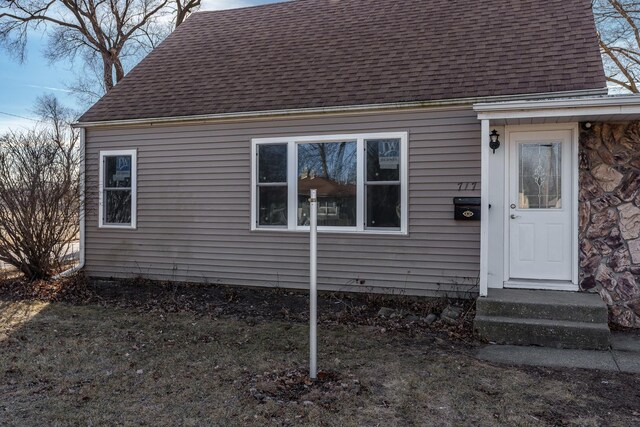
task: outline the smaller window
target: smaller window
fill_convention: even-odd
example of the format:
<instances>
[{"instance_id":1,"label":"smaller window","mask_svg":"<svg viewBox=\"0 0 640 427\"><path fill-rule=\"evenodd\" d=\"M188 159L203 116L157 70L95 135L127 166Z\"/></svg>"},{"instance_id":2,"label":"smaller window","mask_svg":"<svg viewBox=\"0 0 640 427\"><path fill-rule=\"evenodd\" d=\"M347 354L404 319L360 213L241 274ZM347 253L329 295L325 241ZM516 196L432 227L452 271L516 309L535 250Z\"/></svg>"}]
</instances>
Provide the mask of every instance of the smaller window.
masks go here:
<instances>
[{"instance_id":1,"label":"smaller window","mask_svg":"<svg viewBox=\"0 0 640 427\"><path fill-rule=\"evenodd\" d=\"M400 229L402 216L401 177L400 169L401 159L400 139L372 139L366 141L366 179L365 183L366 191L366 227L372 229Z\"/></svg>"},{"instance_id":2,"label":"smaller window","mask_svg":"<svg viewBox=\"0 0 640 427\"><path fill-rule=\"evenodd\" d=\"M136 150L123 150L121 151L100 151L100 167L99 226L104 227L136 229L136 193L137 167Z\"/></svg>"},{"instance_id":3,"label":"smaller window","mask_svg":"<svg viewBox=\"0 0 640 427\"><path fill-rule=\"evenodd\" d=\"M258 198L259 212L258 225L263 226L287 227L288 221L287 152L287 144L265 144L258 146Z\"/></svg>"}]
</instances>

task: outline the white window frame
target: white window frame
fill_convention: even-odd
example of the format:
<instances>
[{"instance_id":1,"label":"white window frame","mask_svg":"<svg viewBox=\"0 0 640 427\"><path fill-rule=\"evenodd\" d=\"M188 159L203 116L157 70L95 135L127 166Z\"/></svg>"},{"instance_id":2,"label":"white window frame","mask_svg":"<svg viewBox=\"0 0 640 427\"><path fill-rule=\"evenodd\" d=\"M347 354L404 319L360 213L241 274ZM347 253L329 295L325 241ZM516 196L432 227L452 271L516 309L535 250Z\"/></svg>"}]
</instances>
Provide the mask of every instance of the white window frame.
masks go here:
<instances>
[{"instance_id":1,"label":"white window frame","mask_svg":"<svg viewBox=\"0 0 640 427\"><path fill-rule=\"evenodd\" d=\"M99 156L99 228L129 230L135 230L137 227L137 149L127 149L125 150L110 150L100 151ZM131 224L112 224L104 223L104 172L105 158L114 156L131 156Z\"/></svg>"},{"instance_id":2,"label":"white window frame","mask_svg":"<svg viewBox=\"0 0 640 427\"><path fill-rule=\"evenodd\" d=\"M298 226L297 222L298 148L299 144L313 143L353 141L357 142L357 172L356 227L318 227L319 232L408 235L408 163L408 132L384 132L377 133L341 134L283 137L255 138L251 139L251 221L250 230L255 231L274 231L309 232L309 226ZM400 149L401 224L399 229L371 228L366 227L365 203L366 145L365 141L374 139L400 139ZM258 225L257 211L258 207L257 181L258 169L258 145L275 144L287 145L288 221L287 226L262 226Z\"/></svg>"}]
</instances>

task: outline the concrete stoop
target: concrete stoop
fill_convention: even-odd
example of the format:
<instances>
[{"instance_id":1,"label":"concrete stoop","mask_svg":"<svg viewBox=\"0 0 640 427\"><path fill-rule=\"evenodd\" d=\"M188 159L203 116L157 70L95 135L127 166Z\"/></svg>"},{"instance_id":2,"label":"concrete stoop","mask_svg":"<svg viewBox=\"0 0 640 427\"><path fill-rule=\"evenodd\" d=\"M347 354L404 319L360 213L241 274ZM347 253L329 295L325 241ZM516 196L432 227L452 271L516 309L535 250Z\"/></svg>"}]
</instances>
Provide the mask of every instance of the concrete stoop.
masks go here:
<instances>
[{"instance_id":1,"label":"concrete stoop","mask_svg":"<svg viewBox=\"0 0 640 427\"><path fill-rule=\"evenodd\" d=\"M490 289L487 297L477 299L477 312L474 322L474 327L479 336L491 342L500 344L523 345L531 345L558 348L583 349L608 349L610 344L610 331L608 327L608 311L606 305L597 294L534 290L504 289Z\"/></svg>"}]
</instances>

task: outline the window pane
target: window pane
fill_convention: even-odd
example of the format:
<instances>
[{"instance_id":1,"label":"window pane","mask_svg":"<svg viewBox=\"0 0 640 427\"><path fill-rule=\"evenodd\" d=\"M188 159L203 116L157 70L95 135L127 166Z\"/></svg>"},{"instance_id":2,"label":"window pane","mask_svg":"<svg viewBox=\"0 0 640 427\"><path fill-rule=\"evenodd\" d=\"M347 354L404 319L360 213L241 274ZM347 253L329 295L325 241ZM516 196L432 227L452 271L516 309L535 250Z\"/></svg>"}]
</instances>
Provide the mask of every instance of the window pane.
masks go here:
<instances>
[{"instance_id":1,"label":"window pane","mask_svg":"<svg viewBox=\"0 0 640 427\"><path fill-rule=\"evenodd\" d=\"M541 144L533 144L527 143L519 145L519 208L524 209L550 209L562 207L561 190L561 143Z\"/></svg>"},{"instance_id":2,"label":"window pane","mask_svg":"<svg viewBox=\"0 0 640 427\"><path fill-rule=\"evenodd\" d=\"M104 222L107 224L131 224L131 190L105 190L105 218Z\"/></svg>"},{"instance_id":3,"label":"window pane","mask_svg":"<svg viewBox=\"0 0 640 427\"><path fill-rule=\"evenodd\" d=\"M131 170L132 157L127 155L128 156L111 156L105 157L105 175L104 184L106 188L131 188Z\"/></svg>"},{"instance_id":4,"label":"window pane","mask_svg":"<svg viewBox=\"0 0 640 427\"><path fill-rule=\"evenodd\" d=\"M259 188L259 225L280 226L287 226L287 196L288 191L286 186L279 186L275 187L263 186Z\"/></svg>"},{"instance_id":5,"label":"window pane","mask_svg":"<svg viewBox=\"0 0 640 427\"><path fill-rule=\"evenodd\" d=\"M311 188L318 190L319 213L318 226L356 226L357 160L357 142L340 142L305 144L298 145L298 225L309 225L309 204L308 200Z\"/></svg>"},{"instance_id":6,"label":"window pane","mask_svg":"<svg viewBox=\"0 0 640 427\"><path fill-rule=\"evenodd\" d=\"M287 144L281 144L273 145L271 144L264 144L258 146L259 169L258 174L260 183L282 183L287 182Z\"/></svg>"},{"instance_id":7,"label":"window pane","mask_svg":"<svg viewBox=\"0 0 640 427\"><path fill-rule=\"evenodd\" d=\"M396 139L385 140L370 140L366 141L367 155L367 181L400 181L400 140Z\"/></svg>"},{"instance_id":8,"label":"window pane","mask_svg":"<svg viewBox=\"0 0 640 427\"><path fill-rule=\"evenodd\" d=\"M367 227L374 228L400 228L401 216L401 210L400 185L367 185L366 213L367 221Z\"/></svg>"}]
</instances>

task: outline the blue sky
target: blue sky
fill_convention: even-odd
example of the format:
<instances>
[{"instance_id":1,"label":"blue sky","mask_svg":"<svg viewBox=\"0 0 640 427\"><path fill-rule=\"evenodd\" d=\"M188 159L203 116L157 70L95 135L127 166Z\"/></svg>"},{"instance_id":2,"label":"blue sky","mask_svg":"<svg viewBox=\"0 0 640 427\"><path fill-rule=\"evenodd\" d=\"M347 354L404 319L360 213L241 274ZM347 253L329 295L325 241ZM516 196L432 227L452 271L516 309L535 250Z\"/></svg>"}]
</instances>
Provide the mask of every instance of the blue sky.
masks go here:
<instances>
[{"instance_id":1,"label":"blue sky","mask_svg":"<svg viewBox=\"0 0 640 427\"><path fill-rule=\"evenodd\" d=\"M83 108L66 88L74 79L74 73L71 65L64 62L58 62L51 65L43 56L43 51L46 44L46 35L33 33L28 42L28 53L26 61L21 64L14 59L4 50L0 50L0 135L9 129L18 130L33 125L33 105L38 97L47 93L55 94L66 104L79 110ZM277 2L282 0L203 0L203 10L229 9Z\"/></svg>"}]
</instances>

